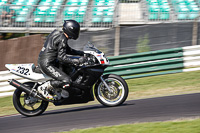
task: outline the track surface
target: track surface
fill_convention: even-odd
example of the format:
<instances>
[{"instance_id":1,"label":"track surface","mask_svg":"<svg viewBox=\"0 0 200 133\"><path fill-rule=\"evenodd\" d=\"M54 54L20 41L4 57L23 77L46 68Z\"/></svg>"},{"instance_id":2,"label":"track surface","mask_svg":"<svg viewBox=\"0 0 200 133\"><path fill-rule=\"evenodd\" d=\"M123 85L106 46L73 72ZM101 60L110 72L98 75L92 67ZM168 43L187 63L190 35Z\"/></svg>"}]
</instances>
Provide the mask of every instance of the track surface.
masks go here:
<instances>
[{"instance_id":1,"label":"track surface","mask_svg":"<svg viewBox=\"0 0 200 133\"><path fill-rule=\"evenodd\" d=\"M128 101L121 106L109 108L101 105L94 105L76 108L65 109L47 112L42 115L35 117L25 117L21 115L8 117L0 117L0 133L18 133L16 132L23 133L47 133L52 132L65 131L77 128L87 128L92 127L113 125L125 123L141 122L158 121L171 120L179 118L187 117L200 116L200 93L195 93L197 94L192 94L172 96L163 97L146 99Z\"/></svg>"}]
</instances>

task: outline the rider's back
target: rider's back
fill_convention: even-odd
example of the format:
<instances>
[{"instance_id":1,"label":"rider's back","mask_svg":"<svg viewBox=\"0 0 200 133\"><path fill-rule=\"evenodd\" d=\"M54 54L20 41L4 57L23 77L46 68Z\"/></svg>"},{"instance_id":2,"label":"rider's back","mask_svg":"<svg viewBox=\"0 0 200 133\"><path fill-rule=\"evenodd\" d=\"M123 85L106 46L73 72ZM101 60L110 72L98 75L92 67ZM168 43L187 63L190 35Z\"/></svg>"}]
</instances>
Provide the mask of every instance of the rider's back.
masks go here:
<instances>
[{"instance_id":1,"label":"rider's back","mask_svg":"<svg viewBox=\"0 0 200 133\"><path fill-rule=\"evenodd\" d=\"M63 32L58 30L55 30L49 34L40 53L39 56L39 58L37 59L41 60L45 60L49 62L55 61L56 57L57 59L58 51L58 45L59 45L61 41L65 41L63 42L67 41L66 37L63 36Z\"/></svg>"}]
</instances>

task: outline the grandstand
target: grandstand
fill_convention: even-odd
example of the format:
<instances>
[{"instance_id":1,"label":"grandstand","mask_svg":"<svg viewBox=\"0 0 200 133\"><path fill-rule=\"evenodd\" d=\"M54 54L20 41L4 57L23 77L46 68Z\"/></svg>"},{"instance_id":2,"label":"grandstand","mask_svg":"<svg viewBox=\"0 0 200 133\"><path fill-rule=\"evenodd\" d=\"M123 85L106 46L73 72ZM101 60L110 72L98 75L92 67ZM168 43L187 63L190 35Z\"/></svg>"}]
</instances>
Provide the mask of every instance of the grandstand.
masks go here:
<instances>
[{"instance_id":1,"label":"grandstand","mask_svg":"<svg viewBox=\"0 0 200 133\"><path fill-rule=\"evenodd\" d=\"M74 19L80 23L82 29L89 29L96 28L100 29L109 28L120 25L127 25L159 23L181 22L199 20L199 10L200 0L12 0L11 6L7 4L8 0L0 0L0 13L2 17L2 13L6 7L10 9L15 11L11 23L7 22L7 18L1 18L0 23L0 28L1 32L6 32L10 31L15 32L42 32L50 32L52 29L61 27L63 20L68 19Z\"/></svg>"}]
</instances>

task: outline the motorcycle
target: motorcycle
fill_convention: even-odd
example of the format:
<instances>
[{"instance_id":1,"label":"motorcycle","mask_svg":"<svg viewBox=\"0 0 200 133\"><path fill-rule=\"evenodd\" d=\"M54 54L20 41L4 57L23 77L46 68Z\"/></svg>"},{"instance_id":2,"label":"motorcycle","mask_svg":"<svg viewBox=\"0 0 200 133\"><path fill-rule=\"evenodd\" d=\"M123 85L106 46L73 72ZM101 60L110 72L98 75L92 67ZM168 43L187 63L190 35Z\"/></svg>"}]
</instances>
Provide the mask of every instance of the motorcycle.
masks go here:
<instances>
[{"instance_id":1,"label":"motorcycle","mask_svg":"<svg viewBox=\"0 0 200 133\"><path fill-rule=\"evenodd\" d=\"M47 109L49 102L52 102L55 106L73 104L82 103L86 103L90 101L94 101L94 94L96 98L102 105L110 107L116 106L120 105L124 103L128 96L129 91L128 86L125 80L121 77L117 75L113 74L109 74L103 75L104 71L109 65L109 61L104 54L104 53L98 50L93 44L89 43L85 45L83 50L87 59L86 63L76 66L77 65L72 65L66 69L62 70L67 73L71 78L73 82L69 89L65 90L61 88L55 88L48 93L53 94L51 95L56 95L56 99L50 100L43 97L38 91L38 87L46 82L51 81L49 80L54 80L41 72L39 68L32 63L30 64L5 64L6 68L8 68L11 73L30 80L30 82L21 83L14 79L9 80L8 83L16 88L13 95L13 104L16 110L21 114L28 117L33 116L40 115Z\"/></svg>"}]
</instances>

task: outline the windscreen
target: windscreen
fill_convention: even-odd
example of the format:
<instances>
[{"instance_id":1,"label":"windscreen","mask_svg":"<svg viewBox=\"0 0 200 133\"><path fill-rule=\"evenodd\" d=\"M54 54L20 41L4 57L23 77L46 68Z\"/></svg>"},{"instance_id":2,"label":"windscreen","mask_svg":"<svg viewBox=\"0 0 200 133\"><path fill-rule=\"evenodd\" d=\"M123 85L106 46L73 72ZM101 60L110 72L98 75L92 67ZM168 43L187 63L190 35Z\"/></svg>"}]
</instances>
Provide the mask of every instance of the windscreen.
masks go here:
<instances>
[{"instance_id":1,"label":"windscreen","mask_svg":"<svg viewBox=\"0 0 200 133\"><path fill-rule=\"evenodd\" d=\"M99 54L102 53L102 52L97 49L92 43L88 42L84 47L83 50L86 51L93 51Z\"/></svg>"}]
</instances>

